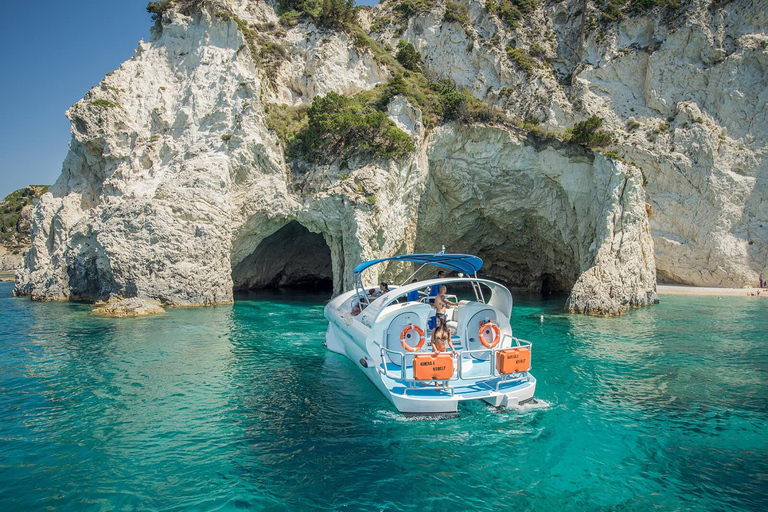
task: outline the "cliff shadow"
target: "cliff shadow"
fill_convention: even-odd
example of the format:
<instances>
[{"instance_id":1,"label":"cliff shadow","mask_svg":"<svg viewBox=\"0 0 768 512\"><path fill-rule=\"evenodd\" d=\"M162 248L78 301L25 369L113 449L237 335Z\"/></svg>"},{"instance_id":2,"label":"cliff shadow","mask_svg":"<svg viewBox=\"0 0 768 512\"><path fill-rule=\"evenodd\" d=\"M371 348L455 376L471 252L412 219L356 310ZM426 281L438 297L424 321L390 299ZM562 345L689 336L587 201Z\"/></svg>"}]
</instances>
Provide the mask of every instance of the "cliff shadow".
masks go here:
<instances>
[{"instance_id":1,"label":"cliff shadow","mask_svg":"<svg viewBox=\"0 0 768 512\"><path fill-rule=\"evenodd\" d=\"M292 287L316 291L331 291L333 287L333 279L331 251L322 234L311 232L297 221L292 221L262 240L248 256L233 266L232 273L234 291L238 293L259 289Z\"/></svg>"}]
</instances>

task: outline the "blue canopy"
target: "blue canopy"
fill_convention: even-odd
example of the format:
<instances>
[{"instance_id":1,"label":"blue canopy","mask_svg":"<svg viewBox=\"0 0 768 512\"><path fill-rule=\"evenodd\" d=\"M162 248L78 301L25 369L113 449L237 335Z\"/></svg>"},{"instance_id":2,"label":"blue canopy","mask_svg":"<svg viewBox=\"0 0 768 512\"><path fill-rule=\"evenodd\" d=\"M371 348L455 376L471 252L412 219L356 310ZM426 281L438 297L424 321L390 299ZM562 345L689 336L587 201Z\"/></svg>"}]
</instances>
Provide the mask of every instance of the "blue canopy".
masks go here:
<instances>
[{"instance_id":1,"label":"blue canopy","mask_svg":"<svg viewBox=\"0 0 768 512\"><path fill-rule=\"evenodd\" d=\"M401 261L432 265L471 275L476 273L482 266L483 262L479 257L471 255L461 254L409 254L373 260L361 263L355 267L354 272L357 274L370 267L379 263L387 261Z\"/></svg>"}]
</instances>

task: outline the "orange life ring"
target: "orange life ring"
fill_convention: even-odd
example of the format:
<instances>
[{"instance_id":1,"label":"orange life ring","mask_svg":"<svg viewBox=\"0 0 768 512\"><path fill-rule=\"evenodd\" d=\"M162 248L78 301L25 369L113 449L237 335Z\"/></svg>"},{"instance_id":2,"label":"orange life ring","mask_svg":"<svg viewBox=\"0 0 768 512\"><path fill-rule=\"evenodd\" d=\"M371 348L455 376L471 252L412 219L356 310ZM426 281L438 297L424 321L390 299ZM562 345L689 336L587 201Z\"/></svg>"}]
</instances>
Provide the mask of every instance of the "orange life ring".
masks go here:
<instances>
[{"instance_id":1,"label":"orange life ring","mask_svg":"<svg viewBox=\"0 0 768 512\"><path fill-rule=\"evenodd\" d=\"M493 321L488 321L480 326L478 333L480 342L487 348L492 348L496 346L500 340L500 328ZM490 344L485 341L485 334L487 333L487 329L492 329L495 335L493 340Z\"/></svg>"},{"instance_id":2,"label":"orange life ring","mask_svg":"<svg viewBox=\"0 0 768 512\"><path fill-rule=\"evenodd\" d=\"M421 349L425 342L425 332L418 325L410 324L404 328L402 332L400 338L401 344L407 351L412 352L416 352ZM412 347L406 343L406 336L414 329L419 335L419 340L418 344L414 347Z\"/></svg>"}]
</instances>

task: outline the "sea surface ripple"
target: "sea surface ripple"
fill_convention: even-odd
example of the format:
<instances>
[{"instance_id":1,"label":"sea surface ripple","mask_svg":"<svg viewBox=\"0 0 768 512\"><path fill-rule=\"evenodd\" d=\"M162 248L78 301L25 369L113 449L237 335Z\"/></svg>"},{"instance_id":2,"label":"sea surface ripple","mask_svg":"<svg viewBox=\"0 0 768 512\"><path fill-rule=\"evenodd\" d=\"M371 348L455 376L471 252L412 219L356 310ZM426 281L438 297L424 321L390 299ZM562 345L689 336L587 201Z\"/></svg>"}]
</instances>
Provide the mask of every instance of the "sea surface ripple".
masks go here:
<instances>
[{"instance_id":1,"label":"sea surface ripple","mask_svg":"<svg viewBox=\"0 0 768 512\"><path fill-rule=\"evenodd\" d=\"M768 301L743 298L667 297L657 306L632 311L620 318L604 319L561 314L562 299L517 294L512 323L518 336L534 341L533 364L539 402L501 412L475 402L461 407L461 418L437 420L403 418L350 361L325 349L324 295L269 293L244 296L232 306L171 310L163 316L135 319L110 319L92 316L87 304L39 303L11 297L12 285L0 282L0 510L428 510L647 511L708 510L753 511L768 510Z\"/></svg>"}]
</instances>

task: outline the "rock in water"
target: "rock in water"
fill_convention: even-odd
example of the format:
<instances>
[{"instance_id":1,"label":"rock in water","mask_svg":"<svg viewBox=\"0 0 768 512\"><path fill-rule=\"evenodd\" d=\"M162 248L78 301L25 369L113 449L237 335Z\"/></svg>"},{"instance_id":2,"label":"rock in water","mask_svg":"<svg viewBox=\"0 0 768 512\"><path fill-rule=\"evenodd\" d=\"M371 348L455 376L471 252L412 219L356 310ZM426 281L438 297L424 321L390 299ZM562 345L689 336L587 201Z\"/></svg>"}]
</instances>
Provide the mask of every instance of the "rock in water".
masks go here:
<instances>
[{"instance_id":1,"label":"rock in water","mask_svg":"<svg viewBox=\"0 0 768 512\"><path fill-rule=\"evenodd\" d=\"M587 12L574 0L542 7L510 26L489 2L470 0L467 22L444 22L444 3L428 3L408 17L387 3L359 12L360 31L374 30L372 39L314 24L332 24L328 17L282 17L265 2L172 2L164 5L150 42L141 42L134 55L68 111L73 139L60 177L32 214L32 244L14 290L40 300L146 297L173 304L213 304L232 301L233 289L332 280L336 293L352 285L352 269L360 260L419 250L434 252L444 243L450 251L478 253L485 261L488 275L531 290L570 292L570 311L610 315L655 301L656 270L667 279L691 284L733 286L755 281L768 255L768 188L756 185L767 177L765 159L766 1L687 7L681 18L667 16L661 8L588 28ZM611 143L603 153L559 140L566 129L593 115L601 119L603 133L577 133L585 145ZM410 42L423 61L406 74L393 59L400 38ZM309 130L306 107L323 95L339 108L322 110ZM363 91L356 117L335 117L348 97ZM370 279L404 276L405 269L392 265ZM350 119L356 119L355 131L344 131ZM430 85L427 76L448 79Z\"/></svg>"},{"instance_id":2,"label":"rock in water","mask_svg":"<svg viewBox=\"0 0 768 512\"><path fill-rule=\"evenodd\" d=\"M91 311L96 315L121 318L126 317L130 317L147 316L166 312L157 301L148 300L134 297L114 302L99 305Z\"/></svg>"}]
</instances>

